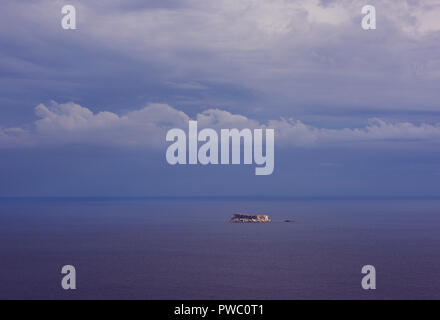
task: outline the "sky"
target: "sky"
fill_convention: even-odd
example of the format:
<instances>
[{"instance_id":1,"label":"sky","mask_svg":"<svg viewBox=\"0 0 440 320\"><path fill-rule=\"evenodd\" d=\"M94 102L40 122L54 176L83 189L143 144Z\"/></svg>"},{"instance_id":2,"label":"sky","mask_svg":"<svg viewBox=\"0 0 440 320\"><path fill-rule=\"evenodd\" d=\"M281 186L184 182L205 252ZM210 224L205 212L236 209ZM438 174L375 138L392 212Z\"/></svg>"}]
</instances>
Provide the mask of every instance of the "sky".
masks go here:
<instances>
[{"instance_id":1,"label":"sky","mask_svg":"<svg viewBox=\"0 0 440 320\"><path fill-rule=\"evenodd\" d=\"M274 196L287 197L352 196L407 197L440 196L440 105L440 3L436 0L377 1L343 0L215 0L89 1L3 0L0 19L0 196ZM172 128L187 129L189 120L197 120L201 128L273 128L275 132L275 169L271 176L254 176L254 165L169 165L165 160L167 131ZM61 9L66 3L76 7L77 30L63 30ZM361 8L367 4L376 6L377 30L363 30Z\"/></svg>"}]
</instances>

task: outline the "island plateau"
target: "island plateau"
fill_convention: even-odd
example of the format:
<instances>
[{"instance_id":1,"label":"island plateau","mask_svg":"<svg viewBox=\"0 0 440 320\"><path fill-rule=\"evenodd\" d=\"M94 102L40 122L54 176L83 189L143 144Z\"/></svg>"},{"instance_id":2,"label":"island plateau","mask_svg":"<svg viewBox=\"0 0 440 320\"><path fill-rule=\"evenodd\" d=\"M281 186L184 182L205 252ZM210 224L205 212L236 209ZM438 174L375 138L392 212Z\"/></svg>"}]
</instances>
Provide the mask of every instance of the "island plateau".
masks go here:
<instances>
[{"instance_id":1,"label":"island plateau","mask_svg":"<svg viewBox=\"0 0 440 320\"><path fill-rule=\"evenodd\" d=\"M260 215L244 214L236 213L238 214L234 214L230 220L230 222L239 223L267 223L271 222L271 220L268 215Z\"/></svg>"}]
</instances>

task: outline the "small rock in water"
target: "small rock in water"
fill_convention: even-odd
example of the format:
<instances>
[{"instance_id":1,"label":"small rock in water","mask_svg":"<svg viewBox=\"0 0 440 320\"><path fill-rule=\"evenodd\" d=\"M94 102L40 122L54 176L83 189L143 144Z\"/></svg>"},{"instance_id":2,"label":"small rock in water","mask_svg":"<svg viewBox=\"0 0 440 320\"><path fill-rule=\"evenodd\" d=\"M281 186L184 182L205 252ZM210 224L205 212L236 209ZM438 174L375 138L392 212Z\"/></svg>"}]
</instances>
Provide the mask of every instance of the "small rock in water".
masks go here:
<instances>
[{"instance_id":1,"label":"small rock in water","mask_svg":"<svg viewBox=\"0 0 440 320\"><path fill-rule=\"evenodd\" d=\"M242 214L234 214L232 218L231 217L230 222L241 223L261 223L259 222L266 223L271 222L271 219L267 216L269 215L262 215Z\"/></svg>"}]
</instances>

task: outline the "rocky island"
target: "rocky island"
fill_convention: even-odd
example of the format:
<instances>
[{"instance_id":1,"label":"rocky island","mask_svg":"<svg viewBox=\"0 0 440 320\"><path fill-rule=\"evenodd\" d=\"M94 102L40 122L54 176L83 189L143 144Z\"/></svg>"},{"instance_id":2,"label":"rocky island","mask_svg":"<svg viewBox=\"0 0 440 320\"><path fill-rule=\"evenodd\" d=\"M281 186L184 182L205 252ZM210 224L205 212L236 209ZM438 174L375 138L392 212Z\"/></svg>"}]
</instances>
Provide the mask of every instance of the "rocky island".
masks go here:
<instances>
[{"instance_id":1,"label":"rocky island","mask_svg":"<svg viewBox=\"0 0 440 320\"><path fill-rule=\"evenodd\" d=\"M271 219L267 216L269 215L261 215L243 214L234 214L230 220L230 222L239 223L267 223L271 222Z\"/></svg>"}]
</instances>

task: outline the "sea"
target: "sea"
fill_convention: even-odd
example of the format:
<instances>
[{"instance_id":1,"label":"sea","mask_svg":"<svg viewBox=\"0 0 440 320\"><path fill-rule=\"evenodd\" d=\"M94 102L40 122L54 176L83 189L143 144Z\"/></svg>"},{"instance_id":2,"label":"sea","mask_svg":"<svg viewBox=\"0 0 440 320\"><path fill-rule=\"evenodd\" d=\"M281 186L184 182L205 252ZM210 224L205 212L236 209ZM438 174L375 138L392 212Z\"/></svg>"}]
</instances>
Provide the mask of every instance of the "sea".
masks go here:
<instances>
[{"instance_id":1,"label":"sea","mask_svg":"<svg viewBox=\"0 0 440 320\"><path fill-rule=\"evenodd\" d=\"M0 299L289 299L440 299L440 200L425 198L251 198L0 198ZM229 219L235 213L268 214L273 223L230 223ZM74 265L76 278L76 290L64 290L60 284L64 276L61 272L64 265ZM365 290L361 285L364 265L374 266L377 289Z\"/></svg>"}]
</instances>

